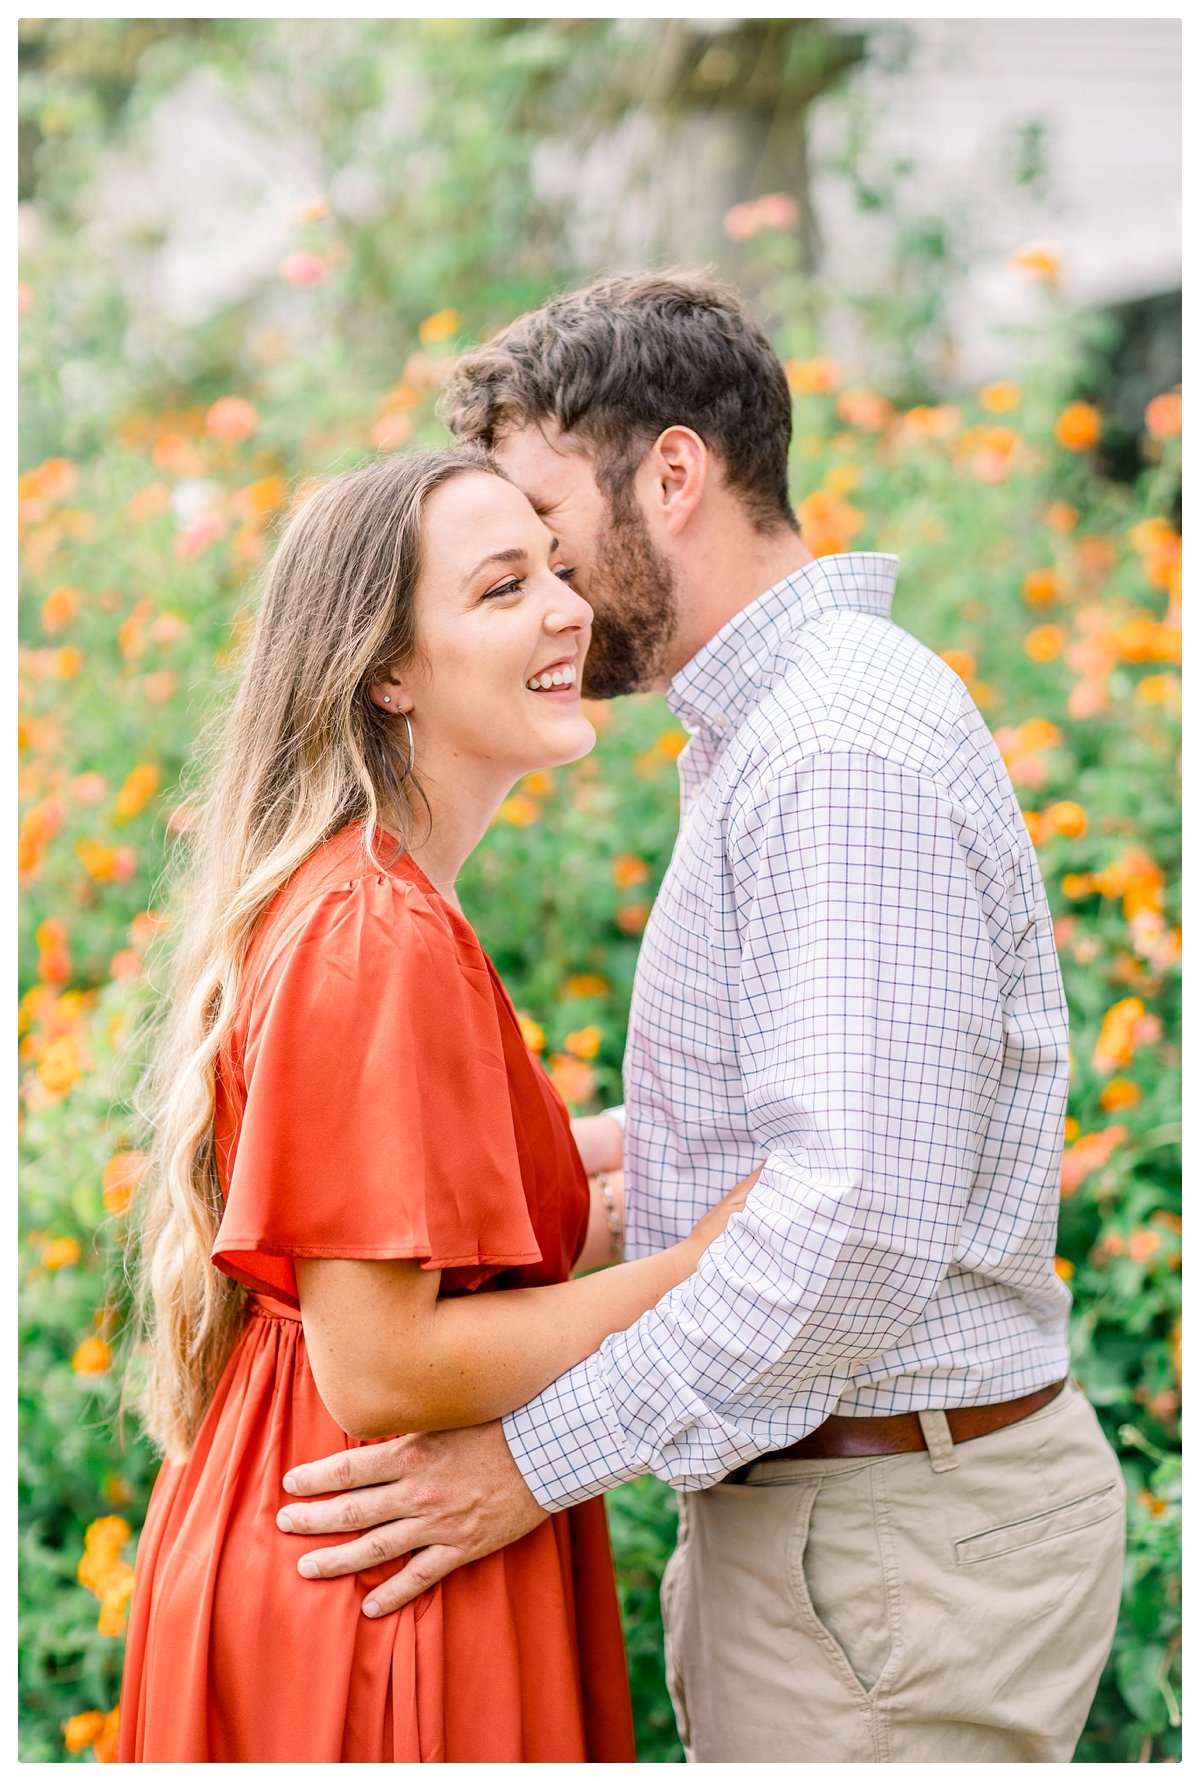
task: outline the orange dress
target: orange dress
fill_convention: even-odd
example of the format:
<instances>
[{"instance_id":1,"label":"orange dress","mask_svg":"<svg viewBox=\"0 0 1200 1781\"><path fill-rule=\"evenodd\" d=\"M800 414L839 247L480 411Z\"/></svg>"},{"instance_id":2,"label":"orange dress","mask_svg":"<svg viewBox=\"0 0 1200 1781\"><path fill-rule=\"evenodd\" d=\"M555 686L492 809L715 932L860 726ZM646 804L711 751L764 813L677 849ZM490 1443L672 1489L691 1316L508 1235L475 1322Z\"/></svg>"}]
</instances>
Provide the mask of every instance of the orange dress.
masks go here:
<instances>
[{"instance_id":1,"label":"orange dress","mask_svg":"<svg viewBox=\"0 0 1200 1781\"><path fill-rule=\"evenodd\" d=\"M288 1500L280 1484L289 1467L353 1445L322 1405L305 1352L293 1257L414 1258L442 1271L442 1294L552 1283L567 1277L587 1229L588 1191L563 1104L525 1045L513 1007L470 927L406 857L380 872L365 861L357 824L321 847L274 900L252 942L233 1032L217 1073L216 1142L225 1207L213 1259L253 1291L244 1328L189 1459L162 1466L139 1548L122 1692L118 1761L569 1762L634 1760L628 1684L603 1503L598 1499L554 1516L519 1541L454 1573L398 1613L373 1622L360 1613L362 1599L395 1565L325 1582L304 1581L295 1568L303 1553L333 1542L279 1533L273 1517Z\"/></svg>"}]
</instances>

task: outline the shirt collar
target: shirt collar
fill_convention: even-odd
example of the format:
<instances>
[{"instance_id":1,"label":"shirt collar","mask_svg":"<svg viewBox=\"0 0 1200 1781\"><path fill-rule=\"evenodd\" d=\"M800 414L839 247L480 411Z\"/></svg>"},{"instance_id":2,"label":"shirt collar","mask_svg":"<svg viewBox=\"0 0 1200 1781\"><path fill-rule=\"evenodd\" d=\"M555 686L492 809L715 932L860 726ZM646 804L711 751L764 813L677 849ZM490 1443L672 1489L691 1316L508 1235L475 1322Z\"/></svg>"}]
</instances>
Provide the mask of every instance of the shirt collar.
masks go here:
<instances>
[{"instance_id":1,"label":"shirt collar","mask_svg":"<svg viewBox=\"0 0 1200 1781\"><path fill-rule=\"evenodd\" d=\"M856 552L820 557L784 579L738 613L677 672L670 684L666 698L671 709L690 732L707 729L723 734L735 728L791 657L790 642L795 632L824 612L841 608L889 617L899 558L885 553Z\"/></svg>"}]
</instances>

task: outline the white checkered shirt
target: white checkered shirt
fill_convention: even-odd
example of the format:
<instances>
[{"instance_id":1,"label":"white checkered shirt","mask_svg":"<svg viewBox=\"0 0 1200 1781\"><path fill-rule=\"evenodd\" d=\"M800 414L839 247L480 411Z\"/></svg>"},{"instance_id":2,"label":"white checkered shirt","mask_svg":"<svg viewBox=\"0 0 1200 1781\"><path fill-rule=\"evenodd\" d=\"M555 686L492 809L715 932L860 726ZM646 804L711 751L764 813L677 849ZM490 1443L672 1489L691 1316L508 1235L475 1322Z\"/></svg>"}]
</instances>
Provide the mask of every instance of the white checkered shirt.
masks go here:
<instances>
[{"instance_id":1,"label":"white checkered shirt","mask_svg":"<svg viewBox=\"0 0 1200 1781\"><path fill-rule=\"evenodd\" d=\"M767 1159L749 1200L684 1284L504 1422L511 1451L539 1502L561 1508L646 1471L687 1490L710 1485L749 1458L797 1441L832 1412L864 1416L1010 1400L1065 1375L1068 1295L1053 1266L1068 1066L1067 1016L1048 908L1033 849L998 750L957 674L888 619L897 560L858 552L815 561L739 613L674 678L668 700L691 734L681 759L682 829L640 951L625 1062L627 1251L637 1257L679 1240L736 1180Z\"/></svg>"}]
</instances>

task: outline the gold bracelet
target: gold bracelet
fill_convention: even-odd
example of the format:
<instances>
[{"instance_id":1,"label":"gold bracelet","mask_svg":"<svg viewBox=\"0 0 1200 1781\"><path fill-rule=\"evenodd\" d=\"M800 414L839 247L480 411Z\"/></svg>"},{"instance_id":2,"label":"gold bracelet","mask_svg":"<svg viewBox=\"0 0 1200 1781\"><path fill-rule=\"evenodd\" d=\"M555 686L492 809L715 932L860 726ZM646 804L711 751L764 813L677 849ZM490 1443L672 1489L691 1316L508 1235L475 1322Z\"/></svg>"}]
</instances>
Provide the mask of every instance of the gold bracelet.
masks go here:
<instances>
[{"instance_id":1,"label":"gold bracelet","mask_svg":"<svg viewBox=\"0 0 1200 1781\"><path fill-rule=\"evenodd\" d=\"M608 1174L599 1171L597 1177L602 1203L605 1210L607 1226L609 1233L612 1258L615 1263L623 1260L624 1248L623 1222L616 1210L614 1193Z\"/></svg>"}]
</instances>

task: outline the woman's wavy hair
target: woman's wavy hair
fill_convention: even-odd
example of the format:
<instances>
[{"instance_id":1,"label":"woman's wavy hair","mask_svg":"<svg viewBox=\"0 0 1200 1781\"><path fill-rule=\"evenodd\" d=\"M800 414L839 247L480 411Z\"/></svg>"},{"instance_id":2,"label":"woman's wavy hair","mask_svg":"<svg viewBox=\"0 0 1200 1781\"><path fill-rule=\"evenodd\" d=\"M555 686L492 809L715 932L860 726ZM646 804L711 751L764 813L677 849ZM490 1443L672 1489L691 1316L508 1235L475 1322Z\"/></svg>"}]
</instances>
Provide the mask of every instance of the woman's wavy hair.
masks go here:
<instances>
[{"instance_id":1,"label":"woman's wavy hair","mask_svg":"<svg viewBox=\"0 0 1200 1781\"><path fill-rule=\"evenodd\" d=\"M287 524L272 557L233 703L217 715L199 752L179 887L171 897L175 942L166 994L150 1019L149 1057L136 1102L149 1126L149 1155L132 1252L140 1378L129 1388L150 1438L169 1456L190 1452L244 1318L246 1290L215 1267L209 1258L223 1208L213 1139L216 1063L230 1032L244 959L257 922L285 882L326 839L351 822L362 821L366 855L374 862L381 831L408 847L423 796L409 760L406 730L370 700L369 687L418 651L413 599L421 566L424 507L431 493L455 476L496 469L484 450L462 446L424 454L399 454L331 479L309 496Z\"/></svg>"}]
</instances>

